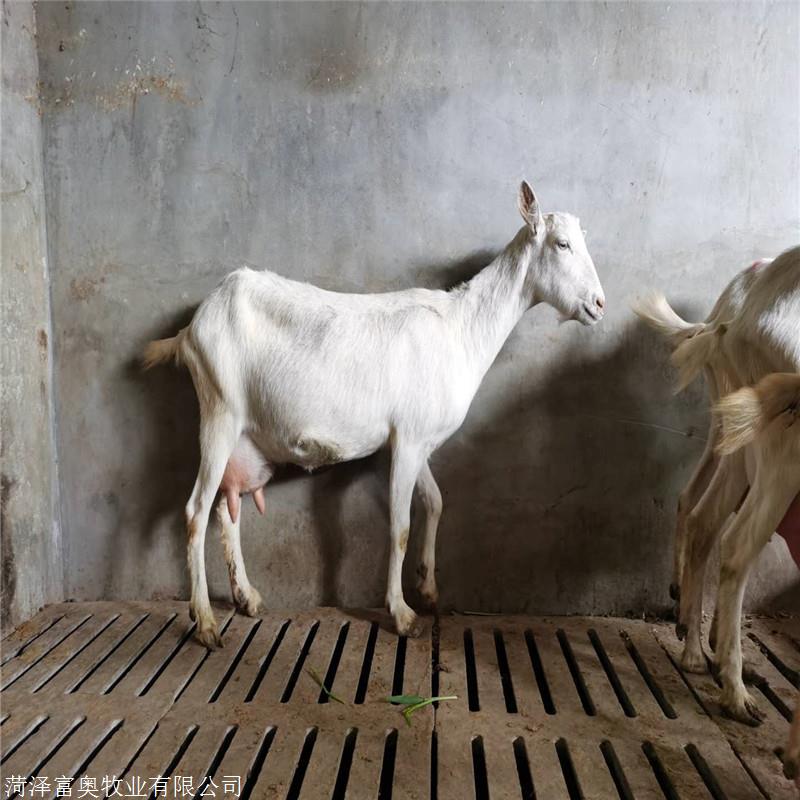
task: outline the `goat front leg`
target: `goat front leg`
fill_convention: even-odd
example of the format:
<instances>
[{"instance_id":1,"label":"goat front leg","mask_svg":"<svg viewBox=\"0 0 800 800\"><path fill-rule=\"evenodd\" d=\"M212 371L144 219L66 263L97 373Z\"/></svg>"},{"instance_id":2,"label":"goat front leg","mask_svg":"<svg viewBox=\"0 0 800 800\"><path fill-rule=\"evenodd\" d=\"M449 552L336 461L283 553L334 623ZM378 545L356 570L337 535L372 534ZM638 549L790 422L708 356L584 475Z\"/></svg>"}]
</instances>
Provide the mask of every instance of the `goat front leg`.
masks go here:
<instances>
[{"instance_id":1,"label":"goat front leg","mask_svg":"<svg viewBox=\"0 0 800 800\"><path fill-rule=\"evenodd\" d=\"M241 550L240 533L241 513L234 522L230 512L227 498L223 494L217 505L217 515L221 525L221 538L230 581L233 600L240 612L251 617L257 616L262 600L260 594L250 583L247 575Z\"/></svg>"},{"instance_id":2,"label":"goat front leg","mask_svg":"<svg viewBox=\"0 0 800 800\"><path fill-rule=\"evenodd\" d=\"M681 661L682 668L688 672L701 673L708 670L701 639L703 594L708 557L723 528L725 521L735 509L747 487L747 479L742 453L736 453L720 460L708 486L697 506L690 512L686 520L687 546L681 593L681 610L678 630L679 636L684 633L686 641Z\"/></svg>"},{"instance_id":3,"label":"goat front leg","mask_svg":"<svg viewBox=\"0 0 800 800\"><path fill-rule=\"evenodd\" d=\"M390 477L390 531L391 543L386 604L394 620L398 634L416 637L421 633L421 626L413 610L406 604L402 590L402 568L408 540L410 525L410 508L414 485L425 457L417 447L395 440L393 447Z\"/></svg>"},{"instance_id":4,"label":"goat front leg","mask_svg":"<svg viewBox=\"0 0 800 800\"><path fill-rule=\"evenodd\" d=\"M416 486L425 511L425 524L422 558L417 570L419 579L417 587L421 594L424 601L431 607L435 607L438 602L438 590L435 575L436 543L437 530L442 510L442 500L440 491L426 462L422 467L417 478Z\"/></svg>"},{"instance_id":5,"label":"goat front leg","mask_svg":"<svg viewBox=\"0 0 800 800\"><path fill-rule=\"evenodd\" d=\"M205 535L212 505L222 478L227 461L234 448L240 432L240 427L232 415L224 411L218 411L214 413L202 415L200 436L201 448L201 461L197 479L191 496L186 508L186 515L188 539L188 560L191 583L190 617L197 622L196 638L209 649L223 644L217 630L216 621L209 600L205 567Z\"/></svg>"},{"instance_id":6,"label":"goat front leg","mask_svg":"<svg viewBox=\"0 0 800 800\"><path fill-rule=\"evenodd\" d=\"M780 472L780 459L770 465L759 463L755 480L741 509L725 530L720 547L720 578L718 601L717 657L722 685L721 705L727 714L737 720L751 725L760 723L763 717L751 695L747 691L743 682L740 626L743 595L750 568L780 522L797 492L798 481L788 472Z\"/></svg>"}]
</instances>

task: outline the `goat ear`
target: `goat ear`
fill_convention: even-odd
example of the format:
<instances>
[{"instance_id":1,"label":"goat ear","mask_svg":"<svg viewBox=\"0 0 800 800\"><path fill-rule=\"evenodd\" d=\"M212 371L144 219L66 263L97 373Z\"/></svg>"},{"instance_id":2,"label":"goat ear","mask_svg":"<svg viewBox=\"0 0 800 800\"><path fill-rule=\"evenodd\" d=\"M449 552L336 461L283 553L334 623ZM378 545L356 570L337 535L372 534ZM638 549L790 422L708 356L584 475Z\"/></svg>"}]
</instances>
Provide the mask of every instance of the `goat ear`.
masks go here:
<instances>
[{"instance_id":1,"label":"goat ear","mask_svg":"<svg viewBox=\"0 0 800 800\"><path fill-rule=\"evenodd\" d=\"M531 228L535 235L536 234L542 222L542 217L538 202L532 189L526 181L522 181L518 195L518 208L523 219Z\"/></svg>"}]
</instances>

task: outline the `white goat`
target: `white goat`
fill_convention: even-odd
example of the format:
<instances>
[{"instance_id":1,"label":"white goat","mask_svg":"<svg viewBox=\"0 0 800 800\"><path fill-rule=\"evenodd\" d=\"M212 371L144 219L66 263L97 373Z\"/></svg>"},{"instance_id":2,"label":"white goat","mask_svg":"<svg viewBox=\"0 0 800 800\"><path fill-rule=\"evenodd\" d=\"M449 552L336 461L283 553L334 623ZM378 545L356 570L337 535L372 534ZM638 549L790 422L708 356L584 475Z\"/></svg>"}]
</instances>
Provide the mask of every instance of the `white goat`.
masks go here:
<instances>
[{"instance_id":1,"label":"white goat","mask_svg":"<svg viewBox=\"0 0 800 800\"><path fill-rule=\"evenodd\" d=\"M682 340L672 357L679 369L682 387L704 370L714 397L754 383L768 373L777 371L796 372L800 367L800 247L785 252L773 262L757 262L749 271L737 277L718 302L710 323L698 325ZM679 636L682 628L689 629L681 665L688 671L703 671L707 668L700 637L703 580L708 555L726 520L758 477L757 460L749 451L728 452L716 460L708 449L685 494L694 504L684 519L685 531L679 528L677 548L686 554L677 558L681 588ZM747 569L733 573L722 569L718 607L711 633L718 636L717 651L723 679L722 704L732 717L748 722L757 721L759 712L743 685L741 674L741 651L738 624ZM639 314L662 331L689 328L662 299L648 301ZM713 446L719 443L716 428L709 437ZM779 516L770 533L781 520ZM703 494L696 500L700 488Z\"/></svg>"},{"instance_id":2,"label":"white goat","mask_svg":"<svg viewBox=\"0 0 800 800\"><path fill-rule=\"evenodd\" d=\"M720 295L711 312L704 322L690 324L679 317L669 305L663 295L656 293L634 304L633 311L645 322L661 334L676 348L686 340L704 332L715 332L737 314L758 269L771 263L771 259L761 259L736 275ZM690 521L695 528L703 516L698 505L711 480L719 460L715 448L718 438L718 428L712 413L704 451L687 485L679 495L676 520L673 573L670 589L670 596L677 601L681 598L681 589L687 552L687 539L692 538L687 532ZM724 370L710 356L702 371L712 403L732 388L727 383ZM686 622L682 618L679 626L681 639L685 634ZM684 375L679 382L679 389L685 388L689 381ZM698 611L697 642L699 647L699 620L702 610ZM681 608L685 611L688 599L685 595ZM704 666L705 662L700 648L699 656ZM689 515L694 509L698 510L690 520ZM702 555L695 551L695 559Z\"/></svg>"},{"instance_id":3,"label":"white goat","mask_svg":"<svg viewBox=\"0 0 800 800\"><path fill-rule=\"evenodd\" d=\"M718 452L728 456L747 446L754 461L754 481L740 510L725 530L721 544L721 575L726 584L720 586L719 658L723 664L730 656L726 648L734 646L723 627L729 620L723 614L741 604L741 592L747 573L775 528L786 538L797 562L796 542L800 534L800 373L773 373L764 378L756 386L743 388L723 398L715 407L721 430ZM788 778L798 779L800 763L800 711L797 707L784 756L784 772ZM758 709L749 708L751 715L758 719Z\"/></svg>"},{"instance_id":4,"label":"white goat","mask_svg":"<svg viewBox=\"0 0 800 800\"><path fill-rule=\"evenodd\" d=\"M185 363L191 372L200 407L201 465L186 511L192 595L190 607L200 641L209 646L221 643L208 597L204 559L204 538L211 506L220 487L224 495L218 507L234 599L244 613L255 614L261 599L247 579L240 548L238 493L262 489L277 464L293 463L309 469L366 456L385 446L391 447L390 502L391 547L386 602L400 635L418 635L420 626L402 594L401 573L409 530L410 506L415 484L427 513L419 586L425 600L436 603L435 542L442 496L428 467L428 456L460 426L483 377L519 319L530 307L543 302L588 326L604 315L604 295L577 218L561 213L542 215L533 191L524 181L519 190L518 207L526 224L493 262L467 283L447 292L418 289L382 294L338 294L271 274L243 269L232 272L200 306L190 324L173 338L150 343L144 355L146 367L171 359Z\"/></svg>"}]
</instances>

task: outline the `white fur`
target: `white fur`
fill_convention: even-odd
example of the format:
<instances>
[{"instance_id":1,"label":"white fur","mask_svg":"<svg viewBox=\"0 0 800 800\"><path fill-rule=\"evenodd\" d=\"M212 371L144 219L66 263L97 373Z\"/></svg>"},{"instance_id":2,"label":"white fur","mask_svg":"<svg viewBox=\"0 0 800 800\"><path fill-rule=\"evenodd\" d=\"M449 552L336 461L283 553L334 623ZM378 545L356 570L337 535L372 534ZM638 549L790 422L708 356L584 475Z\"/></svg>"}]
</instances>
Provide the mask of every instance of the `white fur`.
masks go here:
<instances>
[{"instance_id":1,"label":"white fur","mask_svg":"<svg viewBox=\"0 0 800 800\"><path fill-rule=\"evenodd\" d=\"M206 587L203 547L207 518L226 464L241 436L248 436L270 465L292 463L311 469L327 464L363 457L389 445L392 451L390 498L391 551L386 601L401 635L416 632L416 617L402 596L401 571L408 536L411 495L416 484L427 513L421 574L423 596L436 602L434 545L442 498L427 466L428 456L460 426L482 379L524 311L539 303L547 302L567 317L591 325L603 316L604 296L578 220L569 214L541 214L530 186L522 184L518 202L525 224L501 254L472 280L448 292L418 289L382 294L339 294L264 272L241 269L229 275L201 305L189 326L172 339L150 344L144 357L148 366L173 357L186 364L192 374L201 410L201 465L196 484L186 509L192 589L191 609L197 619L199 637L206 645L219 641ZM232 539L234 567L241 561L237 529Z\"/></svg>"},{"instance_id":2,"label":"white fur","mask_svg":"<svg viewBox=\"0 0 800 800\"><path fill-rule=\"evenodd\" d=\"M796 373L800 370L800 247L785 252L772 262L760 262L739 275L726 290L702 331L680 343L673 356L684 384L703 370L713 399L737 389L744 389L735 402L727 399L714 409L708 448L687 492L691 497L691 510L685 518L685 531L679 528L676 548L685 554L677 559L680 584L680 624L688 632L682 662L685 669L697 672L706 668L700 637L703 581L708 554L721 533L721 572L717 612L712 627L723 684L722 705L732 717L748 722L758 721L759 711L742 682L740 628L742 594L749 569L800 488L788 438L744 431L747 401L752 412L752 390L745 389L773 372ZM736 518L726 522L750 486ZM727 428L717 426L719 414L725 414Z\"/></svg>"}]
</instances>

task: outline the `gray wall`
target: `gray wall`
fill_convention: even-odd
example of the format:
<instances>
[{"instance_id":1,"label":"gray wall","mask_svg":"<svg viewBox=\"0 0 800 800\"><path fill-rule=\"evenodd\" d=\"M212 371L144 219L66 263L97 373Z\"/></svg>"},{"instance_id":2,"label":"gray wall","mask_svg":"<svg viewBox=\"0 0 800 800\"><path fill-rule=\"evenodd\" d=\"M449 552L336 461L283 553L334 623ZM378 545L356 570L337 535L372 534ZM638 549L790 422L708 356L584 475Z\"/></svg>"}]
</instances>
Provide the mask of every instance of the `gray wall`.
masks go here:
<instances>
[{"instance_id":1,"label":"gray wall","mask_svg":"<svg viewBox=\"0 0 800 800\"><path fill-rule=\"evenodd\" d=\"M33 6L28 3L2 3L2 149L0 168L2 188L2 289L0 293L2 320L2 376L0 380L0 434L2 441L2 474L0 478L0 545L2 549L2 599L0 617L4 625L14 624L34 614L42 604L63 599L64 582L58 512L58 485L52 419L52 356L42 168L42 129L36 98L38 73Z\"/></svg>"},{"instance_id":2,"label":"gray wall","mask_svg":"<svg viewBox=\"0 0 800 800\"><path fill-rule=\"evenodd\" d=\"M661 287L688 317L701 317L736 269L798 241L798 4L645 3L459 4L67 3L38 6L48 232L50 243L67 594L79 598L186 596L182 512L197 466L197 411L188 375L168 368L140 375L134 360L147 339L173 333L227 270L245 261L333 289L364 291L452 284L485 263L518 229L515 194L520 177L531 179L545 207L580 215L609 301L606 320L593 330L557 323L553 311L538 307L520 323L483 385L463 428L432 460L445 500L439 550L442 602L464 609L551 612L640 612L666 607L675 499L701 452L707 420L701 388L675 400L664 347L633 321L627 302L647 288ZM386 564L386 459L380 456L308 477L289 470L269 490L266 520L246 510L243 548L252 578L270 606L381 604ZM777 537L765 555L753 598L788 603L798 574ZM213 593L228 592L220 547L212 537L208 560ZM411 586L415 554L412 542L407 578Z\"/></svg>"}]
</instances>

